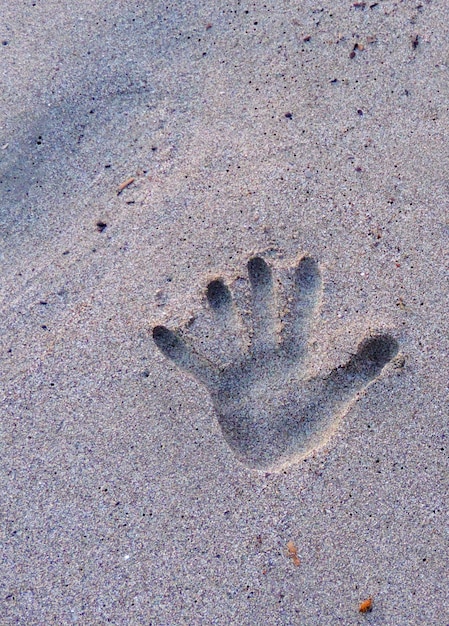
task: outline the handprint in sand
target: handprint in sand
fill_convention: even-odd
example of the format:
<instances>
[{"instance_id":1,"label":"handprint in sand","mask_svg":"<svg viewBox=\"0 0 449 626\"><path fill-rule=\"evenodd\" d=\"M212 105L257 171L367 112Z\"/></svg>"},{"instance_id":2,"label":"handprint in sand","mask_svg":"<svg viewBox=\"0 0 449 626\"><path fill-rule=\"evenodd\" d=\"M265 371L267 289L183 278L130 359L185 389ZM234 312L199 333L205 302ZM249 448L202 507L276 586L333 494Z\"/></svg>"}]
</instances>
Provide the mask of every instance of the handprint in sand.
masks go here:
<instances>
[{"instance_id":1,"label":"handprint in sand","mask_svg":"<svg viewBox=\"0 0 449 626\"><path fill-rule=\"evenodd\" d=\"M153 339L161 352L183 370L188 372L206 386L211 396L225 440L240 460L248 467L261 470L278 470L292 464L326 443L354 402L381 373L398 352L397 340L387 334L371 335L362 340L347 363L329 372L309 375L308 358L309 332L321 300L322 284L318 263L306 255L290 270L285 305L280 321L275 284L270 267L261 256L255 256L248 261L248 294L251 322L248 341L238 350L232 350L232 360L224 365L215 364L195 350L183 332L170 330L160 325L153 327ZM207 300L217 323L228 330L237 343L242 333L238 311L228 287L222 279L215 279L207 285Z\"/></svg>"}]
</instances>

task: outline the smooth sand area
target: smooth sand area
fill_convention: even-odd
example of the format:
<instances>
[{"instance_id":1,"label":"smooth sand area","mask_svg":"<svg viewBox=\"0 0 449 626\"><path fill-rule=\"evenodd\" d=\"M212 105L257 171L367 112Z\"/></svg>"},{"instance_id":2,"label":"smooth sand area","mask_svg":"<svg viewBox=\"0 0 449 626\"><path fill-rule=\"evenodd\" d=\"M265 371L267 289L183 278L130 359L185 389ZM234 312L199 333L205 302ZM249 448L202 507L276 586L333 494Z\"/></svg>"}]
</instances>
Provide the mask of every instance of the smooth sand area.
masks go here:
<instances>
[{"instance_id":1,"label":"smooth sand area","mask_svg":"<svg viewBox=\"0 0 449 626\"><path fill-rule=\"evenodd\" d=\"M5 0L0 4L0 308L1 496L0 625L321 626L366 624L384 626L448 626L448 468L449 8L445 0L357 2L129 1Z\"/></svg>"}]
</instances>

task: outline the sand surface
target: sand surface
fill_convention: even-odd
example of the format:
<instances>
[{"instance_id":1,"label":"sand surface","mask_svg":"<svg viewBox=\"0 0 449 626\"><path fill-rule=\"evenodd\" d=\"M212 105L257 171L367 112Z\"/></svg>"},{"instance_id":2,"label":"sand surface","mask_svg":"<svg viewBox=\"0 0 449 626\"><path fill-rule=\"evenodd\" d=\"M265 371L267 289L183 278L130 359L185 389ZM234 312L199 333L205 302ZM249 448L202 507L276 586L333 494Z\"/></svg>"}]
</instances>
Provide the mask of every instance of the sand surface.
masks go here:
<instances>
[{"instance_id":1,"label":"sand surface","mask_svg":"<svg viewBox=\"0 0 449 626\"><path fill-rule=\"evenodd\" d=\"M0 4L0 287L1 517L0 624L31 626L54 624L171 626L192 625L448 625L448 456L449 8L445 0L416 2L224 2L5 0ZM305 446L275 467L263 451L287 431L262 430L274 414L290 418L302 396L282 392L294 387L294 367L266 359L257 347L243 385L228 384L229 402L211 374L205 379L183 346L191 345L222 370L242 350L279 334L294 305L307 323L308 356L299 371L322 419L317 432L301 431ZM385 336L397 343L398 353L353 374L365 378L343 403L306 381L338 380L338 394L354 383L343 367L372 336ZM313 269L309 298L291 306L292 273L304 257ZM158 337L182 337L182 345L153 341L153 327L165 328ZM372 611L359 613L359 603L372 597ZM268 271L277 297L268 296ZM238 415L252 416L241 430Z\"/></svg>"}]
</instances>

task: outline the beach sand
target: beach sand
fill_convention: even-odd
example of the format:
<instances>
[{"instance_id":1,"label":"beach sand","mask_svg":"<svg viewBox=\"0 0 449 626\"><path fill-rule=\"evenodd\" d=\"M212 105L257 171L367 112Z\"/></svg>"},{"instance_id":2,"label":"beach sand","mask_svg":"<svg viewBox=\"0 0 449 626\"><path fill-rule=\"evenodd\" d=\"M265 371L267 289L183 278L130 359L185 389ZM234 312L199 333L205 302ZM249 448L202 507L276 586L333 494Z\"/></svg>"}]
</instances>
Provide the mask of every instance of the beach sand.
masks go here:
<instances>
[{"instance_id":1,"label":"beach sand","mask_svg":"<svg viewBox=\"0 0 449 626\"><path fill-rule=\"evenodd\" d=\"M200 2L92 1L19 0L0 6L0 235L2 333L0 338L1 466L1 534L0 621L1 625L96 624L172 626L189 625L449 625L447 517L448 482L448 329L449 157L448 6L443 0L422 2ZM231 421L218 410L221 395L187 372L169 346L153 340L154 327L167 328L223 368L239 341L248 349L251 333L249 260L271 269L277 308L283 313L282 286L303 257L316 260L322 288L310 316L305 380L341 370L364 339L382 335L397 343L398 349L345 405L328 411L322 433L280 465L256 468L228 442L250 447L253 430L235 435ZM229 286L239 323L218 319L207 286L218 280ZM291 371L282 365L254 405L268 416ZM256 434L256 451L271 443L267 434ZM372 611L360 612L360 603L372 597ZM246 396L241 393L235 404L238 415Z\"/></svg>"}]
</instances>

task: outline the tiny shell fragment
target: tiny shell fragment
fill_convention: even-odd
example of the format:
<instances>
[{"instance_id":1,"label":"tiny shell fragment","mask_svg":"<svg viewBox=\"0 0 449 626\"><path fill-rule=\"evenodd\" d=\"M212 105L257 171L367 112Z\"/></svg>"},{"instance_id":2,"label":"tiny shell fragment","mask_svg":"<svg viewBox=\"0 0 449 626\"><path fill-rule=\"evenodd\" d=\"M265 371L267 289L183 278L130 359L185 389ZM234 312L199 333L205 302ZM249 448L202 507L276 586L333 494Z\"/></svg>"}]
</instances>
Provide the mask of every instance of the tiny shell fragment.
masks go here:
<instances>
[{"instance_id":1,"label":"tiny shell fragment","mask_svg":"<svg viewBox=\"0 0 449 626\"><path fill-rule=\"evenodd\" d=\"M371 597L359 603L359 612L364 613L370 612L372 609L373 602Z\"/></svg>"},{"instance_id":2,"label":"tiny shell fragment","mask_svg":"<svg viewBox=\"0 0 449 626\"><path fill-rule=\"evenodd\" d=\"M298 556L297 548L294 542L290 540L287 544L288 557L289 556L292 560L294 565L297 567L300 565L300 560Z\"/></svg>"}]
</instances>

